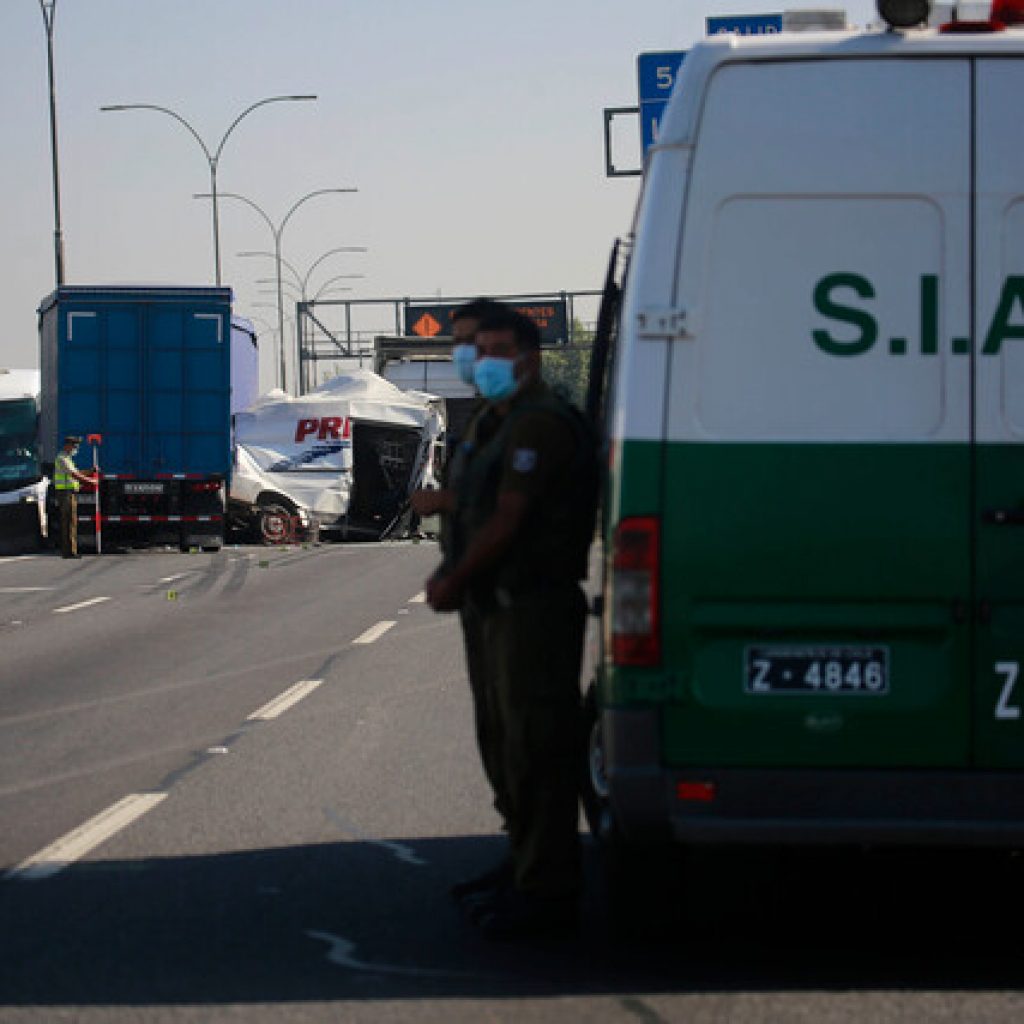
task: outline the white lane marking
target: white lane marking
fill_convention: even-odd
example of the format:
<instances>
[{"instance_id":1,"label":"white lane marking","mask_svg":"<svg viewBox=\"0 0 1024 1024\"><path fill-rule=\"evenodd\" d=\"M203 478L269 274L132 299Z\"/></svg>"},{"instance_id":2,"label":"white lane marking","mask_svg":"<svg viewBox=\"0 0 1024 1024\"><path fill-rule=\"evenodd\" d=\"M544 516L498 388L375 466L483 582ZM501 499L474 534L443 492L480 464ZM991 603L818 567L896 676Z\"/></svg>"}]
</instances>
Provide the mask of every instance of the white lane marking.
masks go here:
<instances>
[{"instance_id":1,"label":"white lane marking","mask_svg":"<svg viewBox=\"0 0 1024 1024\"><path fill-rule=\"evenodd\" d=\"M47 592L56 589L55 587L0 587L0 594L15 594L22 593Z\"/></svg>"},{"instance_id":2,"label":"white lane marking","mask_svg":"<svg viewBox=\"0 0 1024 1024\"><path fill-rule=\"evenodd\" d=\"M33 560L39 556L34 555L19 555L15 556L7 556L0 558L0 565L4 565L10 563L28 560Z\"/></svg>"},{"instance_id":3,"label":"white lane marking","mask_svg":"<svg viewBox=\"0 0 1024 1024\"><path fill-rule=\"evenodd\" d=\"M324 807L323 813L342 833L352 837L365 844L381 847L389 852L399 861L414 866L427 866L428 862L417 855L413 849L398 842L376 839L361 830L329 807Z\"/></svg>"},{"instance_id":4,"label":"white lane marking","mask_svg":"<svg viewBox=\"0 0 1024 1024\"><path fill-rule=\"evenodd\" d=\"M38 880L52 876L87 854L118 832L125 828L165 799L167 793L141 793L129 795L66 835L8 871L4 877L8 880Z\"/></svg>"},{"instance_id":5,"label":"white lane marking","mask_svg":"<svg viewBox=\"0 0 1024 1024\"><path fill-rule=\"evenodd\" d=\"M78 610L105 602L110 601L111 597L101 596L71 605L53 609L53 614L62 614Z\"/></svg>"},{"instance_id":6,"label":"white lane marking","mask_svg":"<svg viewBox=\"0 0 1024 1024\"><path fill-rule=\"evenodd\" d=\"M191 574L187 573L181 573L175 574L161 578L158 582L163 583L172 582L190 575Z\"/></svg>"},{"instance_id":7,"label":"white lane marking","mask_svg":"<svg viewBox=\"0 0 1024 1024\"><path fill-rule=\"evenodd\" d=\"M411 604L416 603L426 603L426 595L425 591L421 591L409 599L407 603Z\"/></svg>"},{"instance_id":8,"label":"white lane marking","mask_svg":"<svg viewBox=\"0 0 1024 1024\"><path fill-rule=\"evenodd\" d=\"M265 705L248 716L248 720L270 720L277 717L304 698L322 684L323 680L305 680L298 682Z\"/></svg>"},{"instance_id":9,"label":"white lane marking","mask_svg":"<svg viewBox=\"0 0 1024 1024\"><path fill-rule=\"evenodd\" d=\"M395 620L384 620L371 627L358 637L352 641L353 645L361 645L370 644L374 642L390 629L397 624Z\"/></svg>"},{"instance_id":10,"label":"white lane marking","mask_svg":"<svg viewBox=\"0 0 1024 1024\"><path fill-rule=\"evenodd\" d=\"M446 971L403 967L360 960L353 955L356 947L352 941L330 933L306 929L305 934L310 938L328 943L329 948L326 957L329 962L360 972L418 977L475 977L464 972Z\"/></svg>"}]
</instances>

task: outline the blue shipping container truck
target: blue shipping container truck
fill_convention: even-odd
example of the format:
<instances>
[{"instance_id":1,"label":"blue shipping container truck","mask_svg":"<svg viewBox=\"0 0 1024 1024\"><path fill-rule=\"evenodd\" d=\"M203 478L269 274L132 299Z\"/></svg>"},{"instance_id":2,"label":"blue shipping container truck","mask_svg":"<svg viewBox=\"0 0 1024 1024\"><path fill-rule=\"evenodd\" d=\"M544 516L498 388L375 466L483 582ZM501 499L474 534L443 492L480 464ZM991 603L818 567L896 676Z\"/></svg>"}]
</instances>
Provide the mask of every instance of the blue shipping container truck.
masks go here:
<instances>
[{"instance_id":1,"label":"blue shipping container truck","mask_svg":"<svg viewBox=\"0 0 1024 1024\"><path fill-rule=\"evenodd\" d=\"M231 464L231 292L229 288L64 286L39 305L41 386L40 445L43 463L51 465L65 435L99 435L99 507L103 546L171 543L214 550L223 544L225 501ZM79 539L87 549L96 535L96 496L82 492L79 502ZM84 442L76 463L84 470L92 465L92 446Z\"/></svg>"}]
</instances>

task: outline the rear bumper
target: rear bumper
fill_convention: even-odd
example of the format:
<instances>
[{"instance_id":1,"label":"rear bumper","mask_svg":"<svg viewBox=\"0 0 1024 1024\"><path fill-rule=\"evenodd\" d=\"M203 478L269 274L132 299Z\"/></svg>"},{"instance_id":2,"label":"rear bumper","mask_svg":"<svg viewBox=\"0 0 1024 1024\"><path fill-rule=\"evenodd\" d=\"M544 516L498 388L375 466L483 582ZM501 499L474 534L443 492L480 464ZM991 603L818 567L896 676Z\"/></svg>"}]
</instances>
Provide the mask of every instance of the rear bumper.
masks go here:
<instances>
[{"instance_id":1,"label":"rear bumper","mask_svg":"<svg viewBox=\"0 0 1024 1024\"><path fill-rule=\"evenodd\" d=\"M612 808L623 835L630 840L670 839L694 844L841 844L1024 847L1024 772L911 769L876 770L796 768L785 769L665 768L658 763L659 719L655 711L603 711L602 728L606 746L606 767ZM680 800L676 793L681 782L708 784L701 791L714 794L712 800Z\"/></svg>"}]
</instances>

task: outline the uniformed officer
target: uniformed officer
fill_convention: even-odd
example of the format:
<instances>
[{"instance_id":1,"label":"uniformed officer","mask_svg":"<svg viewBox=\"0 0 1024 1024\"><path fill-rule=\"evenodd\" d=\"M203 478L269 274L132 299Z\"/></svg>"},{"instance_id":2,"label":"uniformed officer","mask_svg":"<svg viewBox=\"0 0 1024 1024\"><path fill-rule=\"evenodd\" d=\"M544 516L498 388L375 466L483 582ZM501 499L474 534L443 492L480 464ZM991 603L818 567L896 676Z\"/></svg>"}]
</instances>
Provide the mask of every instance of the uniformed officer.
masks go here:
<instances>
[{"instance_id":1,"label":"uniformed officer","mask_svg":"<svg viewBox=\"0 0 1024 1024\"><path fill-rule=\"evenodd\" d=\"M513 883L478 899L475 918L486 936L504 938L556 933L575 927L581 879L577 792L577 748L580 731L579 677L586 609L579 582L586 574L587 554L593 531L597 458L580 416L542 382L539 329L528 317L509 311L485 318L478 327L475 380L496 424L467 467L459 488L456 518L471 538L451 570L429 581L427 593L431 606L440 611L461 607L468 596L483 605L482 634L491 726L506 789Z\"/></svg>"},{"instance_id":2,"label":"uniformed officer","mask_svg":"<svg viewBox=\"0 0 1024 1024\"><path fill-rule=\"evenodd\" d=\"M77 494L82 483L92 483L92 477L79 471L74 463L74 457L79 449L81 438L70 434L64 440L62 449L55 458L53 483L56 490L60 514L60 543L62 558L80 558L77 548Z\"/></svg>"},{"instance_id":3,"label":"uniformed officer","mask_svg":"<svg viewBox=\"0 0 1024 1024\"><path fill-rule=\"evenodd\" d=\"M460 559L468 541L464 519L457 514L457 497L462 477L482 442L492 433L497 420L488 402L480 398L470 414L460 436L454 439L442 490L418 490L412 497L412 509L421 515L442 514L440 543L443 559L436 575L443 575ZM475 733L485 775L492 789L494 806L500 817L503 831L507 831L507 800L504 795L503 772L497 744L491 734L493 715L488 709L489 698L483 660L482 609L478 601L468 594L459 609L473 709ZM501 304L486 298L479 298L458 308L452 316L453 362L461 378L472 385L476 355L475 336L482 318L505 311ZM511 882L511 860L506 856L492 868L452 886L451 893L458 900Z\"/></svg>"}]
</instances>

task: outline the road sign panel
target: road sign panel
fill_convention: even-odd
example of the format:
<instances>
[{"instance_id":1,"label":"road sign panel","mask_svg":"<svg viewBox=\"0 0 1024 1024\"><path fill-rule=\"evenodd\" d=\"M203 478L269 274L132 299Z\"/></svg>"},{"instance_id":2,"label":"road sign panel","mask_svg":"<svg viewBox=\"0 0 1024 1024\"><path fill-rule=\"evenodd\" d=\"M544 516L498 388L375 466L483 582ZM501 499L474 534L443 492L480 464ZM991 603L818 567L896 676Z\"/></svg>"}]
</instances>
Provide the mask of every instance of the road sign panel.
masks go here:
<instances>
[{"instance_id":1,"label":"road sign panel","mask_svg":"<svg viewBox=\"0 0 1024 1024\"><path fill-rule=\"evenodd\" d=\"M656 141L660 120L672 91L680 67L686 55L685 51L665 51L640 54L637 59L638 90L642 153L646 153L647 149Z\"/></svg>"},{"instance_id":2,"label":"road sign panel","mask_svg":"<svg viewBox=\"0 0 1024 1024\"><path fill-rule=\"evenodd\" d=\"M410 333L422 337L433 337L441 333L443 329L442 324L429 312L424 312L419 317L415 319L410 328Z\"/></svg>"},{"instance_id":3,"label":"road sign panel","mask_svg":"<svg viewBox=\"0 0 1024 1024\"><path fill-rule=\"evenodd\" d=\"M567 302L562 298L552 299L541 298L534 300L505 300L505 304L516 311L528 316L536 322L541 332L542 345L567 344L569 332ZM452 317L455 311L462 306L464 302L439 302L427 304L422 303L410 304L405 307L405 336L418 336L426 340L435 337L450 337L452 333Z\"/></svg>"},{"instance_id":4,"label":"road sign panel","mask_svg":"<svg viewBox=\"0 0 1024 1024\"><path fill-rule=\"evenodd\" d=\"M783 17L782 13L766 13L755 15L727 16L709 16L706 20L706 30L708 35L728 34L751 35L760 35L775 34L782 31Z\"/></svg>"},{"instance_id":5,"label":"road sign panel","mask_svg":"<svg viewBox=\"0 0 1024 1024\"><path fill-rule=\"evenodd\" d=\"M638 93L640 102L655 100L667 100L671 93L679 67L685 56L685 51L664 51L639 54L637 59Z\"/></svg>"}]
</instances>

